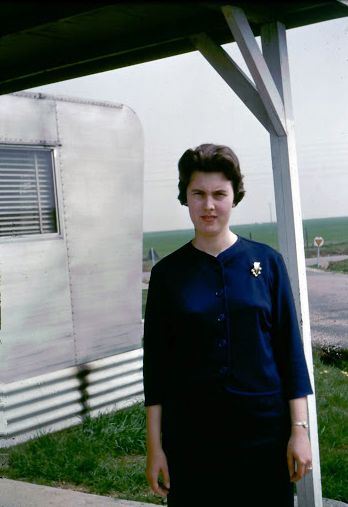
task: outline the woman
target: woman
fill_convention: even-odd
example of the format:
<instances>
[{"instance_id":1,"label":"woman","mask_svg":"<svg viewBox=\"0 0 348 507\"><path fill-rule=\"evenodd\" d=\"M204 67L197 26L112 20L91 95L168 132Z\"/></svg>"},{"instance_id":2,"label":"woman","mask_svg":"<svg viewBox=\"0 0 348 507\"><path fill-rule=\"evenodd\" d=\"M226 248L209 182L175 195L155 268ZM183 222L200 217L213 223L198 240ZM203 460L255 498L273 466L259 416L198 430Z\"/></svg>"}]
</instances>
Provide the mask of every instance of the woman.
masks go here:
<instances>
[{"instance_id":1,"label":"woman","mask_svg":"<svg viewBox=\"0 0 348 507\"><path fill-rule=\"evenodd\" d=\"M269 246L242 238L229 229L231 211L244 197L243 179L236 154L226 146L204 144L184 153L179 161L179 201L188 207L195 231L194 239L156 264L151 273L145 317L144 340L144 387L147 418L147 477L153 492L167 498L169 507L233 506L254 507L264 499L269 507L293 507L293 483L302 478L311 468L311 453L307 430L307 395L312 393L287 271L281 255Z\"/></svg>"}]
</instances>

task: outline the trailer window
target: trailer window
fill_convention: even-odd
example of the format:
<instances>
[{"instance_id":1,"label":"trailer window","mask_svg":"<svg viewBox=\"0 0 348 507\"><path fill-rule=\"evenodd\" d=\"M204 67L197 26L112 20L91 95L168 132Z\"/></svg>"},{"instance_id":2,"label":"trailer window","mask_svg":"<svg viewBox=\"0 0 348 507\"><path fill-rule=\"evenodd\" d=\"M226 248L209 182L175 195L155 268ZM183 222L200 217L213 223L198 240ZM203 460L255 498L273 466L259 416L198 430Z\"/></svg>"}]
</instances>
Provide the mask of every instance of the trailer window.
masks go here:
<instances>
[{"instance_id":1,"label":"trailer window","mask_svg":"<svg viewBox=\"0 0 348 507\"><path fill-rule=\"evenodd\" d=\"M56 196L53 169L53 157L52 150L45 148L0 147L0 237L54 233L58 232L56 205Z\"/></svg>"}]
</instances>

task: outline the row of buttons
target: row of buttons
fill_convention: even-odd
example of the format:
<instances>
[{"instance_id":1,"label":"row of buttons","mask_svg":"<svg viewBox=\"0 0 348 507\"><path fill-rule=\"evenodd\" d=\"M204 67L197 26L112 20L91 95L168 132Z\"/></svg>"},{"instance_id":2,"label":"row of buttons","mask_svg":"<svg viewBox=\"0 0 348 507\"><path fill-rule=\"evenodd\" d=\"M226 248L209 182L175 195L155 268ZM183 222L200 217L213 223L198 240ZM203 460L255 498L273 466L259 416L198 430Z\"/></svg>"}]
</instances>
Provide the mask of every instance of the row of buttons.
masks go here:
<instances>
[{"instance_id":1,"label":"row of buttons","mask_svg":"<svg viewBox=\"0 0 348 507\"><path fill-rule=\"evenodd\" d=\"M225 339L220 339L217 344L218 349L222 349L226 347L227 345L227 340ZM216 298L217 297L222 297L224 293L223 287L215 291ZM217 320L219 322L224 322L225 320L225 315L226 314L222 313L218 315ZM224 375L225 374L226 376L226 372L223 367L220 371L220 374Z\"/></svg>"}]
</instances>

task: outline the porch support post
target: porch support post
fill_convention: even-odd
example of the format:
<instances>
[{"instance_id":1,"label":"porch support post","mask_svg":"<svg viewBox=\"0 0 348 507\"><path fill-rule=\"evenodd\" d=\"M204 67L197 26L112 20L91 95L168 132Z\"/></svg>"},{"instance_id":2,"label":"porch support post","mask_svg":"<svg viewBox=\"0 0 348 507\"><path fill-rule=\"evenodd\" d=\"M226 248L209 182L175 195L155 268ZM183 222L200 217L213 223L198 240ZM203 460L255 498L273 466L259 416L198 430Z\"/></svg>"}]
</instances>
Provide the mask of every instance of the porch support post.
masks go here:
<instances>
[{"instance_id":1,"label":"porch support post","mask_svg":"<svg viewBox=\"0 0 348 507\"><path fill-rule=\"evenodd\" d=\"M248 22L243 10L229 5L222 7L222 11L225 17L227 23L233 35L234 39L237 43L246 63L257 88L261 99L267 111L275 131L279 136L286 135L284 108L279 92L275 84Z\"/></svg>"},{"instance_id":2,"label":"porch support post","mask_svg":"<svg viewBox=\"0 0 348 507\"><path fill-rule=\"evenodd\" d=\"M263 54L284 104L287 136L270 135L277 216L279 245L287 264L292 284L299 320L302 325L302 334L304 350L313 388L314 389L313 367L310 326L307 285L300 195L292 103L286 36L286 30L283 24L278 22L262 26L261 37ZM297 485L298 507L322 507L322 499L319 447L315 395L310 395L308 399L308 414L310 429L310 435L313 457L313 471L302 479Z\"/></svg>"}]
</instances>

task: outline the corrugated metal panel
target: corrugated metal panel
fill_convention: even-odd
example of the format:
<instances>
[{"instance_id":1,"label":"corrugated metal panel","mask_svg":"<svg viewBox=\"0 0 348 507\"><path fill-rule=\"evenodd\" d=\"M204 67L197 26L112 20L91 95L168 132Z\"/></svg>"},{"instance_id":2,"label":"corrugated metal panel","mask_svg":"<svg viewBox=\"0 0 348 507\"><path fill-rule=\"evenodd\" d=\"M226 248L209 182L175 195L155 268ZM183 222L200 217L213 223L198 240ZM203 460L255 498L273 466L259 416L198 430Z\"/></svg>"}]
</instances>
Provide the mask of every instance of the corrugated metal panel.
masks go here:
<instances>
[{"instance_id":1,"label":"corrugated metal panel","mask_svg":"<svg viewBox=\"0 0 348 507\"><path fill-rule=\"evenodd\" d=\"M93 416L112 410L117 410L143 398L142 369L142 349L136 349L131 351L109 357L86 364L82 367L74 367L2 386L0 395L1 399L0 406L0 447L7 447L34 437L42 432L55 431L80 423L82 415L87 411Z\"/></svg>"}]
</instances>

